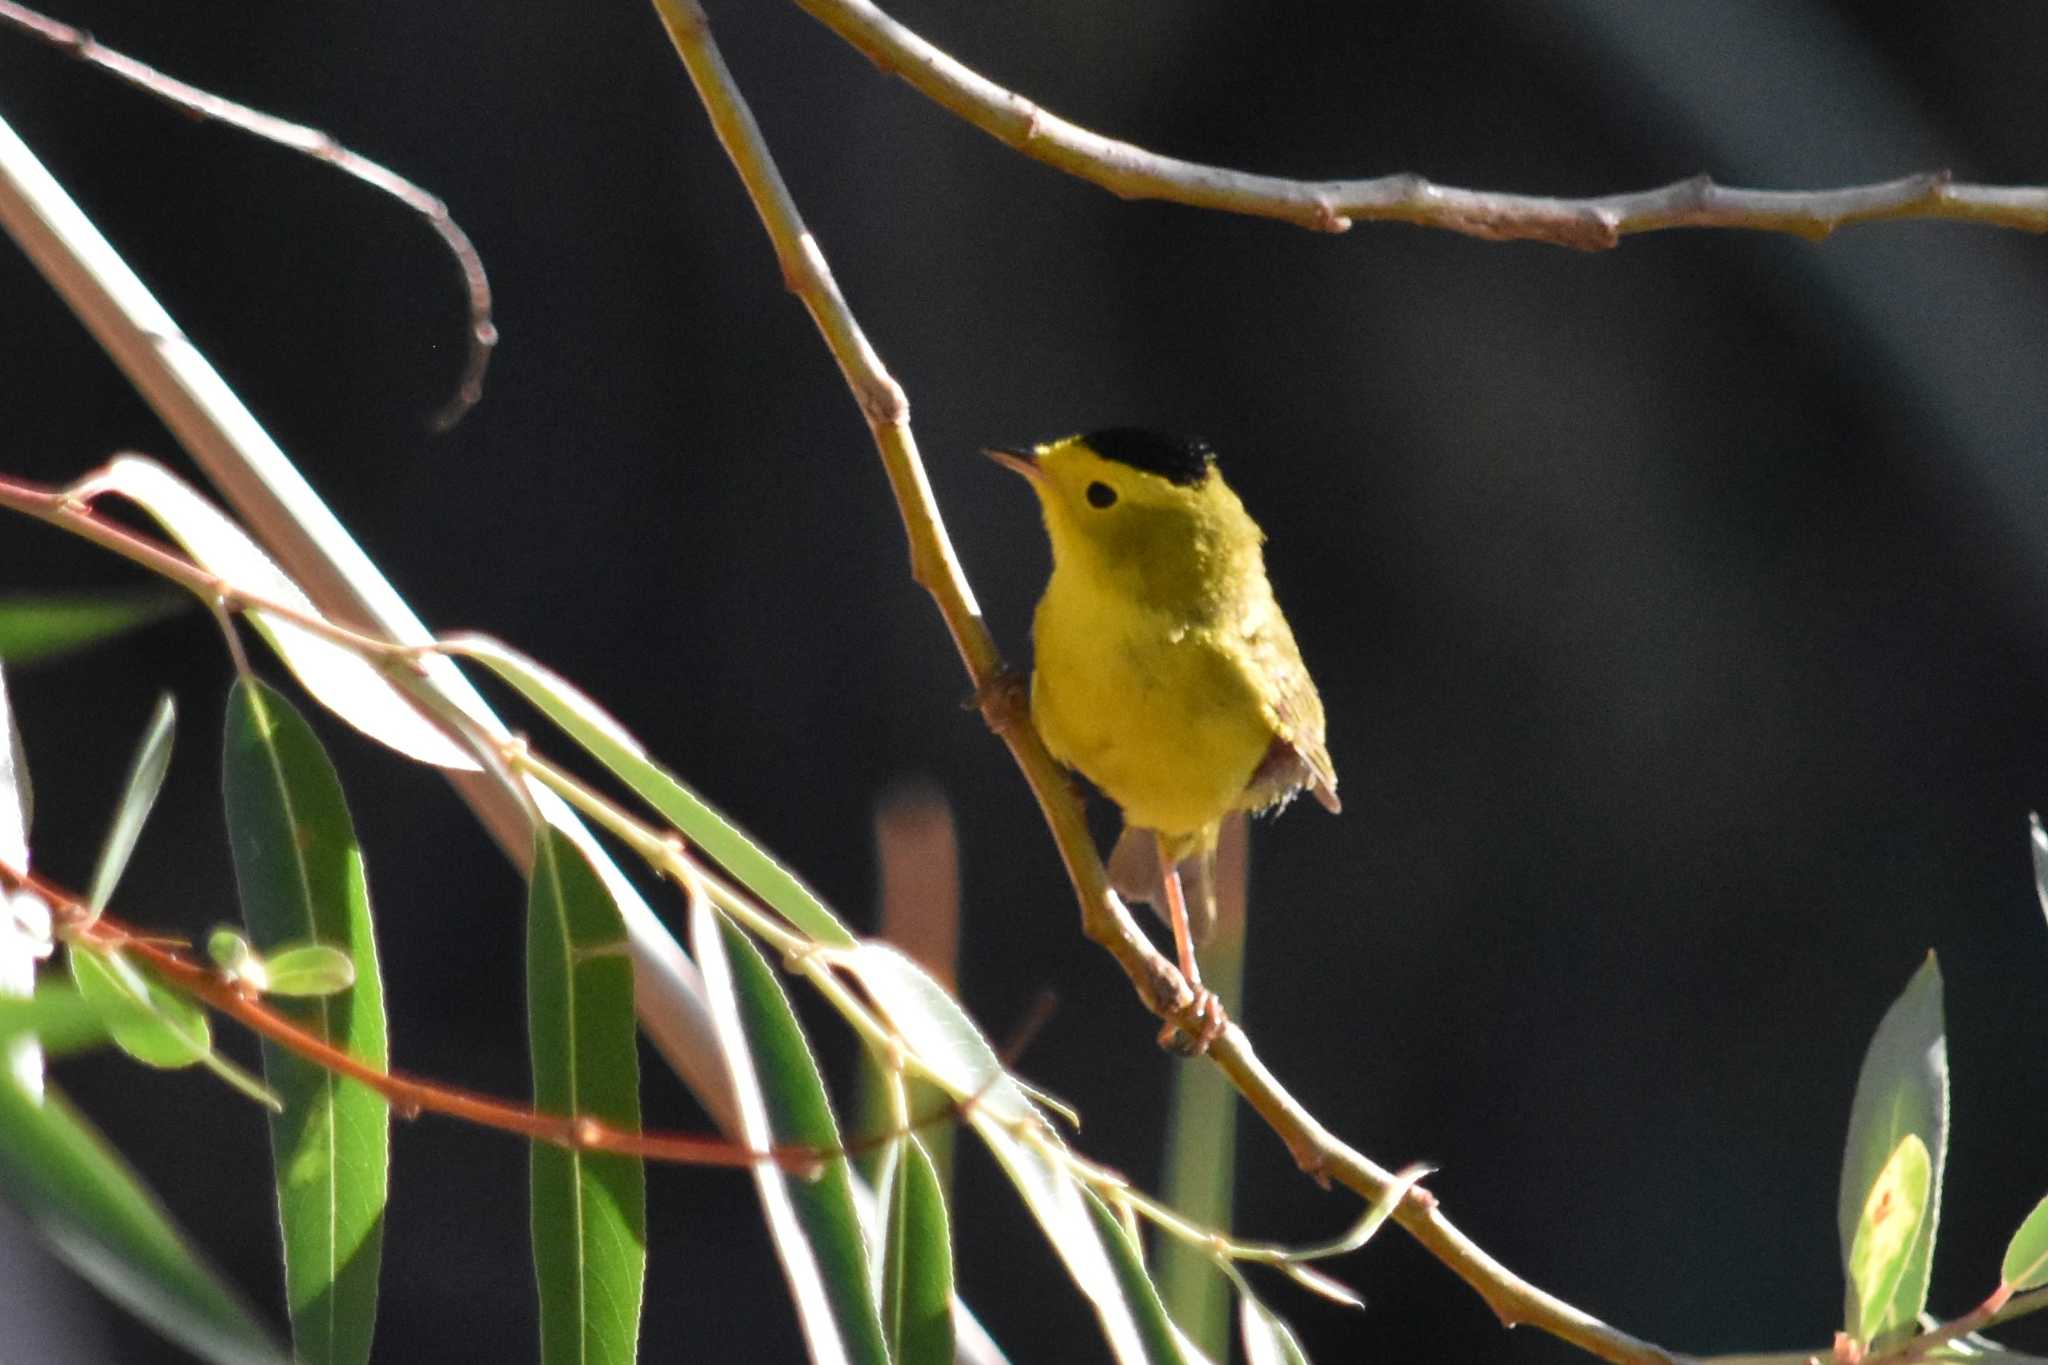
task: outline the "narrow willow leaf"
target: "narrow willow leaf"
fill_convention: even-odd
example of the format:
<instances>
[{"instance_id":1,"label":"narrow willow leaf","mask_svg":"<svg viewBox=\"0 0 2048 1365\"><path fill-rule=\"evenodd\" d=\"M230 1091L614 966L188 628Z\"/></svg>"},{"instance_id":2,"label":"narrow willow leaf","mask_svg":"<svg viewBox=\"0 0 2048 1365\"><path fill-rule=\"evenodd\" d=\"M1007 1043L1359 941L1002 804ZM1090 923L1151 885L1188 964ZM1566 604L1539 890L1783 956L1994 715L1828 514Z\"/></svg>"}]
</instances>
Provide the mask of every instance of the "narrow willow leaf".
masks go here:
<instances>
[{"instance_id":1,"label":"narrow willow leaf","mask_svg":"<svg viewBox=\"0 0 2048 1365\"><path fill-rule=\"evenodd\" d=\"M90 884L88 902L95 913L107 907L159 793L170 762L176 717L174 699L166 693L159 699L132 760L115 814L101 849Z\"/></svg>"},{"instance_id":2,"label":"narrow willow leaf","mask_svg":"<svg viewBox=\"0 0 2048 1365\"><path fill-rule=\"evenodd\" d=\"M702 900L691 909L691 940L706 983L715 1028L734 1082L744 1139L758 1150L794 1145L832 1152L840 1146L839 1131L817 1066L775 973L746 935ZM886 1365L888 1358L845 1156L832 1156L815 1179L803 1180L766 1161L755 1166L756 1182L813 1361L820 1365Z\"/></svg>"},{"instance_id":3,"label":"narrow willow leaf","mask_svg":"<svg viewBox=\"0 0 2048 1365\"><path fill-rule=\"evenodd\" d=\"M953 1276L949 1228L943 1188L937 1168L919 1140L914 1136L904 1139L893 1178L888 1181L881 1302L884 1336L897 1365L951 1365L956 1354L952 1318Z\"/></svg>"},{"instance_id":4,"label":"narrow willow leaf","mask_svg":"<svg viewBox=\"0 0 2048 1365\"><path fill-rule=\"evenodd\" d=\"M101 1008L113 1040L129 1057L156 1068L177 1069L198 1063L211 1047L211 1028L203 1011L197 1005L149 980L119 952L100 952L73 942L66 954L74 983L83 998Z\"/></svg>"},{"instance_id":5,"label":"narrow willow leaf","mask_svg":"<svg viewBox=\"0 0 2048 1365\"><path fill-rule=\"evenodd\" d=\"M1917 1321L1918 1309L1902 1314L1898 1297L1910 1254L1927 1217L1932 1185L1931 1161L1926 1146L1917 1134L1908 1132L1901 1140L1872 1186L1860 1219L1849 1257L1849 1277L1862 1317L1849 1329L1857 1340L1868 1343L1896 1327Z\"/></svg>"},{"instance_id":6,"label":"narrow willow leaf","mask_svg":"<svg viewBox=\"0 0 2048 1365\"><path fill-rule=\"evenodd\" d=\"M26 1214L55 1253L112 1298L195 1355L219 1365L282 1365L284 1357L246 1305L195 1256L153 1197L99 1135L55 1093L34 1100L11 1080L0 1076L0 1193Z\"/></svg>"},{"instance_id":7,"label":"narrow willow leaf","mask_svg":"<svg viewBox=\"0 0 2048 1365\"><path fill-rule=\"evenodd\" d=\"M240 681L229 694L223 748L223 787L228 831L245 925L259 960L267 946L314 939L345 949L356 983L345 995L277 1007L309 1031L375 1070L388 1066L385 1015L364 864L339 780L316 736L284 696L260 682ZM374 1331L389 1159L389 1108L373 1090L267 1042L263 1045L264 1071L285 1103L270 1125L289 1308L298 1355L310 1365L347 1365L368 1360Z\"/></svg>"},{"instance_id":8,"label":"narrow willow leaf","mask_svg":"<svg viewBox=\"0 0 2048 1365\"><path fill-rule=\"evenodd\" d=\"M529 891L527 929L528 1022L536 1107L545 1112L597 1120L624 1131L638 1131L640 1123L632 968L618 911L604 885L567 836L543 824L538 833ZM530 1159L531 1223L540 1312L541 1360L547 1365L629 1365L636 1357L646 1256L645 1172L638 1158L534 1144Z\"/></svg>"},{"instance_id":9,"label":"narrow willow leaf","mask_svg":"<svg viewBox=\"0 0 2048 1365\"><path fill-rule=\"evenodd\" d=\"M444 768L475 770L478 765L372 665L357 654L282 617L258 610L250 613L251 621L311 695L357 730L412 758ZM116 492L146 510L195 560L239 589L311 617L321 615L307 596L243 530L198 493L158 463L135 455L118 456L92 482L94 492Z\"/></svg>"},{"instance_id":10,"label":"narrow willow leaf","mask_svg":"<svg viewBox=\"0 0 2048 1365\"><path fill-rule=\"evenodd\" d=\"M854 936L807 886L749 835L651 758L636 738L575 685L504 644L480 636L464 635L443 642L451 654L475 659L502 678L679 830L702 852L811 938L831 946L852 947Z\"/></svg>"},{"instance_id":11,"label":"narrow willow leaf","mask_svg":"<svg viewBox=\"0 0 2048 1365\"><path fill-rule=\"evenodd\" d=\"M1924 1308L1937 1229L1948 1131L1948 1068L1942 1006L1942 981L1932 952L1879 1023L1866 1053L1852 1106L1838 1201L1839 1246L1846 1278L1844 1329L1854 1335L1868 1319L1850 1261L1864 1210L1880 1174L1908 1133L1919 1137L1929 1156L1930 1183L1924 1219L1905 1257L1897 1291L1884 1317L1890 1324L1911 1323Z\"/></svg>"},{"instance_id":12,"label":"narrow willow leaf","mask_svg":"<svg viewBox=\"0 0 2048 1365\"><path fill-rule=\"evenodd\" d=\"M881 1013L950 1095L966 1106L967 1118L1006 1174L1095 1311L1111 1350L1121 1365L1139 1365L1149 1359L1134 1308L1122 1290L1083 1191L1067 1166L1053 1155L1063 1147L1061 1139L1016 1081L1006 1072L992 1047L953 998L920 967L886 944L867 941L839 960L860 980Z\"/></svg>"},{"instance_id":13,"label":"narrow willow leaf","mask_svg":"<svg viewBox=\"0 0 2048 1365\"><path fill-rule=\"evenodd\" d=\"M1240 1286L1239 1301L1239 1332L1247 1365L1311 1365L1298 1338L1289 1325L1246 1289Z\"/></svg>"},{"instance_id":14,"label":"narrow willow leaf","mask_svg":"<svg viewBox=\"0 0 2048 1365\"><path fill-rule=\"evenodd\" d=\"M1114 1211L1095 1192L1083 1190L1083 1196L1109 1258L1119 1288L1132 1309L1148 1365L1190 1365L1142 1258L1138 1246Z\"/></svg>"},{"instance_id":15,"label":"narrow willow leaf","mask_svg":"<svg viewBox=\"0 0 2048 1365\"><path fill-rule=\"evenodd\" d=\"M2002 1264L2001 1276L2003 1284L2015 1293L2048 1286L2048 1198L2044 1198L2025 1219L2011 1240Z\"/></svg>"},{"instance_id":16,"label":"narrow willow leaf","mask_svg":"<svg viewBox=\"0 0 2048 1365\"><path fill-rule=\"evenodd\" d=\"M0 595L0 660L14 666L47 660L109 639L117 635L164 618L192 605L193 598L181 591L145 590L90 594Z\"/></svg>"}]
</instances>

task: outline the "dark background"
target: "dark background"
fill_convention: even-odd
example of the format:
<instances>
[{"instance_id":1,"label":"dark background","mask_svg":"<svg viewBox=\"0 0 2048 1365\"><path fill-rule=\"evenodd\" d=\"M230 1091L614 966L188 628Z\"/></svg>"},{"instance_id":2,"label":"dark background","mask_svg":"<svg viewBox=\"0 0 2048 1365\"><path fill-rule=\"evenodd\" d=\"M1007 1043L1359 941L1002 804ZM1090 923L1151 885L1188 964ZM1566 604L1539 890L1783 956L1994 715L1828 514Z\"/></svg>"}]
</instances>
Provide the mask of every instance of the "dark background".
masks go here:
<instances>
[{"instance_id":1,"label":"dark background","mask_svg":"<svg viewBox=\"0 0 2048 1365\"><path fill-rule=\"evenodd\" d=\"M1745 234L1662 233L1598 256L1368 225L1340 238L1112 196L1021 159L886 78L791 6L714 4L719 36L846 291L910 399L933 482L989 620L1018 662L1047 559L1029 498L975 449L1125 420L1207 433L1271 540L1270 567L1328 705L1345 815L1303 808L1258 829L1247 1015L1263 1055L1331 1127L1389 1164L1428 1159L1449 1212L1517 1272L1635 1333L1689 1352L1824 1346L1839 1316L1835 1167L1860 1054L1880 1014L1931 946L1947 976L1956 1119L1933 1306L1959 1313L1991 1289L2006 1236L2048 1186L2048 947L2028 868L2025 813L2047 802L2048 243L1960 225L1878 225L1821 245ZM1087 944L1029 795L974 714L936 613L907 577L900 528L858 413L794 300L646 5L74 4L61 15L180 77L325 129L444 195L489 262L505 338L482 409L444 438L424 430L460 359L460 314L446 258L406 213L320 166L176 115L19 37L0 33L0 104L431 623L501 634L579 681L863 926L873 924L870 811L892 783L927 776L956 798L966 880L962 994L998 1035L1048 986L1063 1004L1022 1069L1084 1110L1086 1151L1154 1183L1169 1062L1109 960ZM1704 170L1735 184L1813 188L1949 165L1965 179L2048 182L2048 9L2030 1L1885 8L1788 0L1242 6L1201 0L904 3L892 11L975 67L1070 117L1172 153L1287 174L1422 172L1452 183L1568 195L1641 187ZM39 791L38 866L82 884L134 737L158 688L183 704L181 757L116 909L188 934L234 915L215 757L228 664L206 618L193 612L120 645L11 678ZM517 880L440 780L323 721L353 797L379 904L397 1063L485 1089L524 1090ZM431 1119L397 1131L380 1341L387 1360L519 1361L534 1352L521 1147ZM108 1056L56 1072L230 1276L273 1305L278 1275L260 1115L199 1074L158 1075ZM793 1359L801 1350L747 1181L725 1173L657 1171L646 1358ZM64 482L125 447L183 458L17 252L0 252L1 469ZM1577 1357L1535 1333L1502 1334L1475 1295L1395 1234L1334 1268L1373 1302L1360 1316L1272 1287L1319 1358L1534 1362ZM967 1157L958 1214L963 1291L1016 1361L1103 1358L1085 1305L982 1157ZM11 1248L0 1356L11 1362L175 1359L34 1250ZM1256 1128L1241 1139L1241 1228L1260 1237L1320 1238L1353 1217ZM111 558L19 520L0 524L0 587L134 583ZM652 1114L681 1127L704 1121L651 1064ZM817 1031L842 1074L852 1049L823 1015Z\"/></svg>"}]
</instances>

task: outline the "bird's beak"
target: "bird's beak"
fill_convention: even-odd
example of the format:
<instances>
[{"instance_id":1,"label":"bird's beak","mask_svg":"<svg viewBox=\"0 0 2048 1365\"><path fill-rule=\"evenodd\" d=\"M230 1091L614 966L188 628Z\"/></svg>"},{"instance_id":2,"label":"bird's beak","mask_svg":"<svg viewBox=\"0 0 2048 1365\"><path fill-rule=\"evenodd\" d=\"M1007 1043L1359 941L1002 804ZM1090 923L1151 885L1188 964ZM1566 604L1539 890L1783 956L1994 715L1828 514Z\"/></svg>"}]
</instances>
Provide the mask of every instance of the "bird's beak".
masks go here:
<instances>
[{"instance_id":1,"label":"bird's beak","mask_svg":"<svg viewBox=\"0 0 2048 1365\"><path fill-rule=\"evenodd\" d=\"M985 448L983 454L1035 483L1043 478L1042 472L1036 462L1035 452L1027 448Z\"/></svg>"}]
</instances>

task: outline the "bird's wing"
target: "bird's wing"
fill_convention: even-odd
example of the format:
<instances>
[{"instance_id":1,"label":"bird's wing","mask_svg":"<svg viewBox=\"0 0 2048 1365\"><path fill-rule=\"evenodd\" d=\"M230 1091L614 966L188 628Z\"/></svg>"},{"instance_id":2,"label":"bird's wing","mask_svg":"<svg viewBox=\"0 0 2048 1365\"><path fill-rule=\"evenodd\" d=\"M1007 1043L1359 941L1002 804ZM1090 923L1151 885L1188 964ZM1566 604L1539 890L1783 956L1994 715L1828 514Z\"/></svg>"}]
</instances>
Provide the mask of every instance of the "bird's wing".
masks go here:
<instances>
[{"instance_id":1,"label":"bird's wing","mask_svg":"<svg viewBox=\"0 0 2048 1365\"><path fill-rule=\"evenodd\" d=\"M1325 714L1319 695L1301 658L1286 620L1275 606L1254 615L1245 632L1247 661L1266 704L1275 742L1248 785L1246 806L1255 809L1286 799L1303 788L1311 790L1321 805L1335 814L1340 808L1335 770L1325 744Z\"/></svg>"}]
</instances>

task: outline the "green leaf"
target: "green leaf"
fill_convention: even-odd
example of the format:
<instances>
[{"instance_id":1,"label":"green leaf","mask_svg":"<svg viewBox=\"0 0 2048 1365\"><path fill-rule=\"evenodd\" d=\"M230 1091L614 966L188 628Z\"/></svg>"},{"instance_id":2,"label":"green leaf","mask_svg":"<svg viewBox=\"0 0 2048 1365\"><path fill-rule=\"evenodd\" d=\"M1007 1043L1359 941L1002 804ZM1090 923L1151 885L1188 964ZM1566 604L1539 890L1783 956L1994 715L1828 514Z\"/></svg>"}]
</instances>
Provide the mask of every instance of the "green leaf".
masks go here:
<instances>
[{"instance_id":1,"label":"green leaf","mask_svg":"<svg viewBox=\"0 0 2048 1365\"><path fill-rule=\"evenodd\" d=\"M263 974L262 960L241 932L225 927L216 927L209 935L207 942L207 956L224 975L237 980L252 980L250 984L260 985Z\"/></svg>"},{"instance_id":2,"label":"green leaf","mask_svg":"<svg viewBox=\"0 0 2048 1365\"><path fill-rule=\"evenodd\" d=\"M248 617L311 696L355 728L411 758L445 768L476 771L477 763L431 721L372 664L354 652L277 614L255 609ZM125 454L115 459L87 485L92 493L117 493L144 509L197 562L228 581L236 589L311 617L322 615L307 596L244 531L207 500L157 462Z\"/></svg>"},{"instance_id":3,"label":"green leaf","mask_svg":"<svg viewBox=\"0 0 2048 1365\"><path fill-rule=\"evenodd\" d=\"M102 1007L88 1000L74 988L46 981L38 985L32 997L24 999L0 993L0 1043L31 1035L44 1051L56 1056L105 1044L110 1036Z\"/></svg>"},{"instance_id":4,"label":"green leaf","mask_svg":"<svg viewBox=\"0 0 2048 1365\"><path fill-rule=\"evenodd\" d=\"M1239 1330L1247 1365L1309 1365L1309 1359L1298 1338L1289 1325L1258 1299L1240 1281L1239 1290Z\"/></svg>"},{"instance_id":5,"label":"green leaf","mask_svg":"<svg viewBox=\"0 0 2048 1365\"><path fill-rule=\"evenodd\" d=\"M328 944L308 943L286 948L267 955L261 959L265 994L278 997L308 998L334 995L352 988L356 978L354 961L346 951Z\"/></svg>"},{"instance_id":6,"label":"green leaf","mask_svg":"<svg viewBox=\"0 0 2048 1365\"><path fill-rule=\"evenodd\" d=\"M1858 1224L1849 1259L1849 1279L1862 1317L1849 1329L1859 1342L1870 1342L1894 1327L1917 1320L1918 1310L1902 1315L1899 1311L1898 1297L1910 1254L1926 1219L1932 1186L1932 1164L1926 1146L1917 1133L1906 1133L1873 1183Z\"/></svg>"},{"instance_id":7,"label":"green leaf","mask_svg":"<svg viewBox=\"0 0 2048 1365\"><path fill-rule=\"evenodd\" d=\"M2044 1198L2025 1219L2010 1241L2002 1266L2001 1276L2003 1284L2015 1293L2048 1285L2048 1198Z\"/></svg>"},{"instance_id":8,"label":"green leaf","mask_svg":"<svg viewBox=\"0 0 2048 1365\"><path fill-rule=\"evenodd\" d=\"M194 1354L220 1365L282 1365L284 1357L245 1304L195 1256L152 1196L98 1134L53 1093L37 1102L10 1079L0 1076L0 1192L27 1215L56 1254L113 1299Z\"/></svg>"},{"instance_id":9,"label":"green leaf","mask_svg":"<svg viewBox=\"0 0 2048 1365\"><path fill-rule=\"evenodd\" d=\"M138 591L42 595L12 594L0 596L0 660L17 665L44 661L104 641L122 633L157 621L188 607L194 600L185 592L147 589Z\"/></svg>"},{"instance_id":10,"label":"green leaf","mask_svg":"<svg viewBox=\"0 0 2048 1365\"><path fill-rule=\"evenodd\" d=\"M905 1139L887 1193L881 1304L883 1333L896 1365L951 1365L956 1355L952 1318L953 1275L947 1212L941 1178L928 1152L914 1135Z\"/></svg>"},{"instance_id":11,"label":"green leaf","mask_svg":"<svg viewBox=\"0 0 2048 1365\"><path fill-rule=\"evenodd\" d=\"M228 697L223 752L223 787L228 831L245 925L261 962L266 947L311 939L344 946L356 980L348 994L277 1007L307 1030L380 1072L388 1066L384 1004L363 859L339 781L317 737L284 696L260 682L238 681ZM266 1041L262 1047L266 1075L285 1103L269 1125L283 1245L287 1299L298 1354L313 1365L367 1361L374 1331L389 1159L389 1110L376 1092Z\"/></svg>"},{"instance_id":12,"label":"green leaf","mask_svg":"<svg viewBox=\"0 0 2048 1365\"><path fill-rule=\"evenodd\" d=\"M714 1026L733 1078L744 1139L759 1151L793 1145L834 1153L842 1145L830 1102L805 1038L774 972L747 936L701 899L691 909L691 942L704 976ZM845 1156L832 1155L813 1180L793 1177L769 1160L755 1165L756 1183L813 1361L884 1365L889 1361Z\"/></svg>"},{"instance_id":13,"label":"green leaf","mask_svg":"<svg viewBox=\"0 0 2048 1365\"><path fill-rule=\"evenodd\" d=\"M639 1131L640 1119L631 964L618 911L604 885L566 835L544 825L537 833L527 919L528 1011L535 1103L542 1112L598 1120L623 1131ZM539 1295L542 1361L630 1365L636 1354L646 1255L645 1168L638 1158L533 1144L530 1174L533 1247Z\"/></svg>"},{"instance_id":14,"label":"green leaf","mask_svg":"<svg viewBox=\"0 0 2048 1365\"><path fill-rule=\"evenodd\" d=\"M1143 1343L1144 1359L1150 1365L1189 1365L1172 1324L1132 1237L1107 1204L1092 1191L1082 1192L1125 1300L1130 1304Z\"/></svg>"},{"instance_id":15,"label":"green leaf","mask_svg":"<svg viewBox=\"0 0 2048 1365\"><path fill-rule=\"evenodd\" d=\"M945 1090L966 1108L966 1118L998 1162L1095 1311L1111 1350L1121 1365L1136 1365L1149 1359L1133 1306L1122 1292L1083 1192L1067 1165L1056 1156L1065 1144L1013 1078L969 1017L937 982L901 953L881 942L865 941L839 960L861 983L881 1013Z\"/></svg>"},{"instance_id":16,"label":"green leaf","mask_svg":"<svg viewBox=\"0 0 2048 1365\"><path fill-rule=\"evenodd\" d=\"M102 1010L103 1017L116 1044L133 1059L157 1068L178 1069L198 1063L211 1049L211 1028L200 1007L148 978L119 952L103 952L72 942L66 953L73 980L83 998Z\"/></svg>"},{"instance_id":17,"label":"green leaf","mask_svg":"<svg viewBox=\"0 0 2048 1365\"><path fill-rule=\"evenodd\" d=\"M175 704L169 693L160 697L132 760L114 818L102 847L91 881L88 902L96 913L107 907L160 790L169 765L175 728Z\"/></svg>"},{"instance_id":18,"label":"green leaf","mask_svg":"<svg viewBox=\"0 0 2048 1365\"><path fill-rule=\"evenodd\" d=\"M507 682L687 837L693 845L808 936L830 946L851 947L854 936L807 886L735 824L648 756L643 746L618 722L570 682L509 647L485 637L464 634L443 642L449 653L476 659Z\"/></svg>"},{"instance_id":19,"label":"green leaf","mask_svg":"<svg viewBox=\"0 0 2048 1365\"><path fill-rule=\"evenodd\" d=\"M1845 1149L1838 1206L1838 1226L1845 1277L1845 1330L1866 1342L1895 1326L1913 1322L1925 1306L1929 1273L1937 1232L1948 1123L1948 1070L1942 1008L1942 985L1936 958L1931 952L1875 1030L1860 1072ZM1918 1138L1929 1156L1929 1186L1924 1215L1903 1259L1895 1293L1878 1313L1865 1308L1852 1260L1858 1232L1877 1180L1908 1133ZM1873 1322L1882 1323L1873 1331L1864 1331Z\"/></svg>"}]
</instances>

